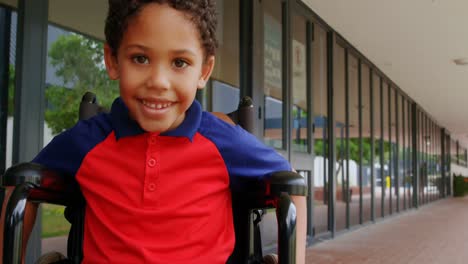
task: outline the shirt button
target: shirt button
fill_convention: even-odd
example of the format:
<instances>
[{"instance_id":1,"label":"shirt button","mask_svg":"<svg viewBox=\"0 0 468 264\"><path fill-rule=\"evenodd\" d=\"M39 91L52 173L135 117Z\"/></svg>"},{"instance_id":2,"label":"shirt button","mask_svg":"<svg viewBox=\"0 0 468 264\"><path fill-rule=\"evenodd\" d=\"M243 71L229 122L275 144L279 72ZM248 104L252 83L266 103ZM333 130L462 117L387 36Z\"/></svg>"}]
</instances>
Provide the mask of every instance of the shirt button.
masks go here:
<instances>
[{"instance_id":1,"label":"shirt button","mask_svg":"<svg viewBox=\"0 0 468 264\"><path fill-rule=\"evenodd\" d=\"M154 158L150 158L148 161L148 166L150 167L154 167L156 164L156 160Z\"/></svg>"},{"instance_id":2,"label":"shirt button","mask_svg":"<svg viewBox=\"0 0 468 264\"><path fill-rule=\"evenodd\" d=\"M157 139L156 136L151 136L149 139L149 144L153 145L156 144Z\"/></svg>"},{"instance_id":3,"label":"shirt button","mask_svg":"<svg viewBox=\"0 0 468 264\"><path fill-rule=\"evenodd\" d=\"M155 191L156 187L155 183L150 183L148 186L148 190L152 192Z\"/></svg>"}]
</instances>

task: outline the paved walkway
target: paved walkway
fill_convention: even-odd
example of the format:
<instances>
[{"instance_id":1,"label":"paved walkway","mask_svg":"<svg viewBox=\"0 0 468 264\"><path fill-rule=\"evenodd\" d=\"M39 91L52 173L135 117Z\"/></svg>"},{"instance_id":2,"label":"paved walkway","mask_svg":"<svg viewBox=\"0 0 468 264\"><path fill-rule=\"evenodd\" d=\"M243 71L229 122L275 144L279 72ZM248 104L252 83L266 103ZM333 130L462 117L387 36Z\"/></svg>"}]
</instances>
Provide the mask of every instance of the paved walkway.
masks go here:
<instances>
[{"instance_id":1,"label":"paved walkway","mask_svg":"<svg viewBox=\"0 0 468 264\"><path fill-rule=\"evenodd\" d=\"M306 264L312 264L336 264L340 263L349 264L383 264L387 263L396 264L464 264L468 263L468 197L444 199L408 212L383 220L376 224L366 226L353 231L338 235L335 239L315 244L307 249Z\"/></svg>"},{"instance_id":2,"label":"paved walkway","mask_svg":"<svg viewBox=\"0 0 468 264\"><path fill-rule=\"evenodd\" d=\"M401 214L358 229L338 236L334 239L315 244L307 249L306 264L387 264L468 264L468 196L464 198L451 198L442 200L423 206L417 210L411 210ZM43 251L48 252L52 248L62 252L66 252L65 237L43 240Z\"/></svg>"}]
</instances>

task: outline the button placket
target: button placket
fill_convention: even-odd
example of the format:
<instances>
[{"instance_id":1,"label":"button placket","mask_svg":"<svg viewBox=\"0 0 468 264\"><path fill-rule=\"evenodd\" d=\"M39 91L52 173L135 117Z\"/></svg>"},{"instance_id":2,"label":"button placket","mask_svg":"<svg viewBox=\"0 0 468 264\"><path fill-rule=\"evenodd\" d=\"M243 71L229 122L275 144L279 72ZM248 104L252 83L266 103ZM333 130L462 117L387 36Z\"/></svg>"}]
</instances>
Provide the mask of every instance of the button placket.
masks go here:
<instances>
[{"instance_id":1,"label":"button placket","mask_svg":"<svg viewBox=\"0 0 468 264\"><path fill-rule=\"evenodd\" d=\"M159 174L158 161L158 135L154 134L149 134L147 139L148 145L147 143L146 160L146 166L145 173L146 171L145 179L144 200L154 206L154 201L156 200L155 196L155 192L157 188L157 183Z\"/></svg>"}]
</instances>

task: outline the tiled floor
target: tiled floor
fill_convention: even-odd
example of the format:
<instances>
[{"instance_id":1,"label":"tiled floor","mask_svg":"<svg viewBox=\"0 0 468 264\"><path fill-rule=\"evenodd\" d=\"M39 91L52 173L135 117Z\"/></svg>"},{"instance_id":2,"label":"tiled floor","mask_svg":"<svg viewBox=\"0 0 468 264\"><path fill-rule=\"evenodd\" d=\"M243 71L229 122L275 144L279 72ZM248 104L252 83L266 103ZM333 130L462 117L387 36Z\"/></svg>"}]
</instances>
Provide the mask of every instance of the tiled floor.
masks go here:
<instances>
[{"instance_id":1,"label":"tiled floor","mask_svg":"<svg viewBox=\"0 0 468 264\"><path fill-rule=\"evenodd\" d=\"M468 264L468 197L464 198L448 198L393 217L380 221L376 224L370 225L338 236L334 239L315 244L307 249L306 263L310 264L349 263L369 264L382 263L443 264Z\"/></svg>"},{"instance_id":2,"label":"tiled floor","mask_svg":"<svg viewBox=\"0 0 468 264\"><path fill-rule=\"evenodd\" d=\"M468 196L464 198L449 198L423 206L416 210L412 210L380 221L376 224L372 224L338 236L334 239L315 244L307 249L306 264L359 264L411 264L468 264ZM47 252L53 249L66 252L65 237L47 239L43 241L43 251Z\"/></svg>"}]
</instances>

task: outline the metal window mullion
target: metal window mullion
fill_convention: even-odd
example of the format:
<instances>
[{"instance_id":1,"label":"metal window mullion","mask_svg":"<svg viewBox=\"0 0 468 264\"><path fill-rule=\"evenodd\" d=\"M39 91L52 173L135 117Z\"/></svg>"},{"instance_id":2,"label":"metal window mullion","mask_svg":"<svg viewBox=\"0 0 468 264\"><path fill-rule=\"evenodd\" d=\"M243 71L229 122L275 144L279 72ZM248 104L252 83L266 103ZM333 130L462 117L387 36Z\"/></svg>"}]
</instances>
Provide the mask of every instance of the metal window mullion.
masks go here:
<instances>
[{"instance_id":1,"label":"metal window mullion","mask_svg":"<svg viewBox=\"0 0 468 264\"><path fill-rule=\"evenodd\" d=\"M392 181L393 157L392 136L392 130L391 123L392 119L391 108L391 93L392 89L389 83L387 86L387 102L388 108L387 106L388 116L388 130L389 134L388 139L389 137L389 157L390 161L389 168L390 186L389 191L389 214L391 215L393 212L392 208L393 204L392 198L392 185L393 187Z\"/></svg>"},{"instance_id":2,"label":"metal window mullion","mask_svg":"<svg viewBox=\"0 0 468 264\"><path fill-rule=\"evenodd\" d=\"M283 71L282 74L282 79L283 107L282 132L283 140L283 149L287 151L288 160L291 160L291 128L292 124L290 116L292 111L291 112L292 88L292 79L290 78L292 69L291 65L291 58L290 54L292 38L290 1L282 1L282 32L283 30L282 39L282 59L283 57L282 64Z\"/></svg>"},{"instance_id":3,"label":"metal window mullion","mask_svg":"<svg viewBox=\"0 0 468 264\"><path fill-rule=\"evenodd\" d=\"M349 49L345 48L345 61L344 65L345 81L345 133L346 141L345 146L346 168L345 166L346 174L346 198L347 196L346 203L346 228L350 229L350 201L351 197L348 197L349 193L349 186L350 188L349 181L349 158L350 154L349 141L349 103L349 73L348 69L349 63L349 55L348 50Z\"/></svg>"},{"instance_id":4,"label":"metal window mullion","mask_svg":"<svg viewBox=\"0 0 468 264\"><path fill-rule=\"evenodd\" d=\"M13 164L32 160L43 147L44 119L44 114L46 106L45 101L45 76L47 51L48 7L48 0L37 0L33 1L23 0L18 0L18 24L15 73L15 101L13 139L13 148L12 162ZM41 218L37 217L36 223L29 240L26 258L26 263L33 263L35 259L39 258L41 251L40 234Z\"/></svg>"},{"instance_id":5,"label":"metal window mullion","mask_svg":"<svg viewBox=\"0 0 468 264\"><path fill-rule=\"evenodd\" d=\"M0 94L0 165L0 174L3 174L6 168L6 158L7 130L8 110L9 104L8 106L9 88L8 90L9 82L9 60L11 24L11 10L4 7L0 7L0 76L0 87L2 87Z\"/></svg>"},{"instance_id":6,"label":"metal window mullion","mask_svg":"<svg viewBox=\"0 0 468 264\"><path fill-rule=\"evenodd\" d=\"M309 196L307 199L310 204L307 211L307 235L311 237L313 236L313 203L312 180L312 176L314 169L315 152L314 147L314 126L313 99L313 89L314 89L312 80L313 80L312 70L313 56L313 36L314 32L313 29L313 25L309 20L307 23L306 41L307 53L306 61L307 65L306 67L307 85L308 89L307 90L308 123L308 132L307 134L309 138L308 142L308 150L311 156L312 164L312 170L309 172L307 181L308 187L308 192Z\"/></svg>"},{"instance_id":7,"label":"metal window mullion","mask_svg":"<svg viewBox=\"0 0 468 264\"><path fill-rule=\"evenodd\" d=\"M406 131L407 129L406 124L406 120L405 116L407 109L406 103L406 99L403 97L401 97L402 107L401 106L402 115L401 113L402 121L401 119L402 129L402 157L403 175L402 173L403 193L403 210L407 210L407 201L406 182L407 162L407 153L406 155L407 150L406 143L407 145L406 138Z\"/></svg>"},{"instance_id":8,"label":"metal window mullion","mask_svg":"<svg viewBox=\"0 0 468 264\"><path fill-rule=\"evenodd\" d=\"M313 23L307 19L306 28L306 72L309 74L306 74L306 79L307 87L306 91L307 101L307 109L308 107L307 116L308 120L307 129L308 133L307 134L307 139L308 145L307 147L308 153L313 153L313 135L314 131L313 126L313 95L312 88L313 90L312 62L313 52L312 48L313 34Z\"/></svg>"},{"instance_id":9,"label":"metal window mullion","mask_svg":"<svg viewBox=\"0 0 468 264\"><path fill-rule=\"evenodd\" d=\"M374 73L372 68L369 68L369 94L370 92L369 97L370 125L370 145L371 153L370 151L371 177L371 221L374 222L375 220L375 188L374 157L374 101L374 94L373 77Z\"/></svg>"},{"instance_id":10,"label":"metal window mullion","mask_svg":"<svg viewBox=\"0 0 468 264\"><path fill-rule=\"evenodd\" d=\"M358 141L359 161L358 164L359 168L358 172L359 188L359 223L363 225L363 204L362 193L363 195L362 189L363 185L362 184L362 172L363 172L362 168L363 164L362 160L363 156L362 145L363 145L362 134L362 75L361 77L362 71L362 66L361 59L358 59L358 132L359 136Z\"/></svg>"},{"instance_id":11,"label":"metal window mullion","mask_svg":"<svg viewBox=\"0 0 468 264\"><path fill-rule=\"evenodd\" d=\"M331 231L333 237L335 236L336 228L336 221L334 212L335 198L335 192L334 175L336 174L335 159L336 161L335 152L334 124L335 122L333 105L334 97L334 91L333 93L334 86L333 80L334 76L333 71L333 58L334 60L333 50L335 41L335 37L333 32L329 31L327 34L327 78L327 101L328 123L327 122L328 130L328 152L329 150L328 157L329 184L328 183L329 191L328 218L329 228Z\"/></svg>"},{"instance_id":12,"label":"metal window mullion","mask_svg":"<svg viewBox=\"0 0 468 264\"><path fill-rule=\"evenodd\" d=\"M411 120L412 128L411 132L412 142L412 159L413 189L413 193L412 202L414 208L419 208L419 181L420 173L418 167L418 142L417 133L419 129L416 103L413 102L411 106Z\"/></svg>"},{"instance_id":13,"label":"metal window mullion","mask_svg":"<svg viewBox=\"0 0 468 264\"><path fill-rule=\"evenodd\" d=\"M395 169L395 186L394 186L396 197L396 209L397 213L400 212L400 208L399 204L400 202L399 181L399 161L400 157L399 148L399 133L400 135L399 126L399 112L402 110L397 107L399 106L398 101L399 95L397 90L395 89L394 99L395 101L395 136L396 140L395 145L395 163L394 161Z\"/></svg>"},{"instance_id":14,"label":"metal window mullion","mask_svg":"<svg viewBox=\"0 0 468 264\"><path fill-rule=\"evenodd\" d=\"M380 94L379 92L380 98L380 110L379 108L380 114L380 138L379 142L380 148L379 147L380 163L381 167L380 171L381 181L381 188L382 192L381 197L381 217L383 218L385 215L385 196L386 192L384 174L384 112L383 101L384 103L383 96L383 79L384 78L380 77Z\"/></svg>"},{"instance_id":15,"label":"metal window mullion","mask_svg":"<svg viewBox=\"0 0 468 264\"><path fill-rule=\"evenodd\" d=\"M425 171L425 175L424 176L425 178L423 190L424 203L427 204L428 202L428 195L425 189L428 184L428 147L426 142L424 139L424 143L423 147L424 151L423 151ZM428 132L428 121L427 117L423 112L423 117L424 135L426 136Z\"/></svg>"}]
</instances>

